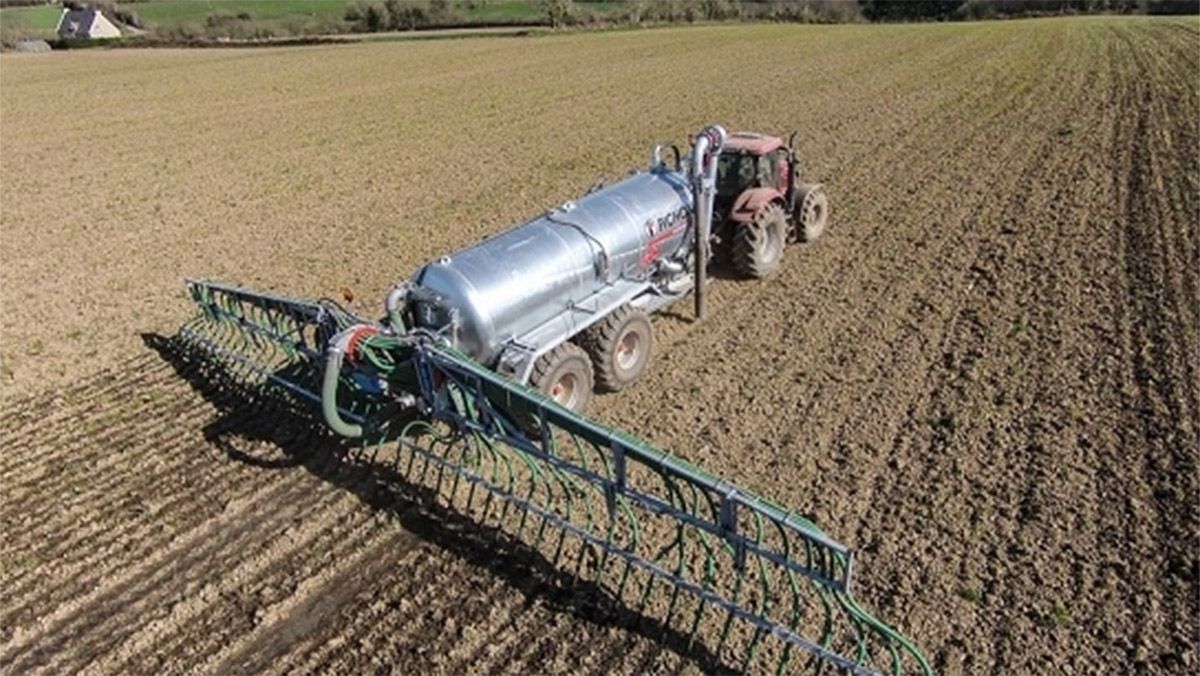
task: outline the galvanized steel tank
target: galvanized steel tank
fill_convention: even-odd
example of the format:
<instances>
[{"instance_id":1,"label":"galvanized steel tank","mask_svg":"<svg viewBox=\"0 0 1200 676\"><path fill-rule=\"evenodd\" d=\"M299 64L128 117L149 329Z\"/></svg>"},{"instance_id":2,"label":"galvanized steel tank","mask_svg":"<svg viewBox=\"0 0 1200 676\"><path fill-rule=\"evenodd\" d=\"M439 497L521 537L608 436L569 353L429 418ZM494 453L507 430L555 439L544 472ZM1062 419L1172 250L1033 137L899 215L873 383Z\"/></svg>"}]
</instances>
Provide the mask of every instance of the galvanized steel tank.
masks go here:
<instances>
[{"instance_id":1,"label":"galvanized steel tank","mask_svg":"<svg viewBox=\"0 0 1200 676\"><path fill-rule=\"evenodd\" d=\"M686 176L660 165L598 190L510 230L424 266L412 277L408 304L418 326L438 328L448 323L452 308L458 315L457 347L482 363L489 363L499 355L506 341L519 337L620 278L645 278L660 261L683 262L690 250L693 197Z\"/></svg>"}]
</instances>

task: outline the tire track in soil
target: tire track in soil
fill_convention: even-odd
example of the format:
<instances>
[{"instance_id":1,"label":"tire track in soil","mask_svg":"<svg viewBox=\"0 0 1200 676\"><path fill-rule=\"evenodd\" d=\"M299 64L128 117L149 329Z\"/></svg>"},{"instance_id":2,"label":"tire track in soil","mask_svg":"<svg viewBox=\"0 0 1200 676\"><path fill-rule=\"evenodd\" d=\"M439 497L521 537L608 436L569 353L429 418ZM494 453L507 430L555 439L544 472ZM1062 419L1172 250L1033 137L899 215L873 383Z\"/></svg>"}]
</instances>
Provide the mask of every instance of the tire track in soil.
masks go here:
<instances>
[{"instance_id":1,"label":"tire track in soil","mask_svg":"<svg viewBox=\"0 0 1200 676\"><path fill-rule=\"evenodd\" d=\"M1164 140L1164 133L1194 125L1200 114L1194 95L1185 122L1175 126L1163 103L1174 82L1164 82L1150 49L1163 47L1161 42L1138 41L1130 32L1123 33L1128 59L1136 74L1125 79L1125 109L1134 112L1133 119L1118 127L1119 148L1128 153L1119 160L1128 170L1114 177L1114 190L1124 217L1118 221L1123 227L1115 239L1124 261L1124 284L1116 289L1122 351L1131 364L1118 391L1123 395L1125 422L1120 431L1122 448L1141 450L1135 480L1126 490L1143 489L1128 500L1127 541L1138 543L1138 554L1126 568L1137 588L1156 590L1151 596L1135 595L1132 640L1125 646L1128 661L1138 669L1170 670L1197 666L1195 637L1198 629L1197 553L1200 549L1195 498L1200 489L1196 476L1198 438L1197 385L1188 336L1196 334L1200 326L1185 324L1191 313L1182 307L1181 290L1195 287L1195 261L1180 262L1169 222L1185 223L1196 214L1173 212L1160 157L1180 152ZM1153 520L1155 536L1151 539L1145 522ZM1194 52L1190 60L1193 75L1199 65Z\"/></svg>"}]
</instances>

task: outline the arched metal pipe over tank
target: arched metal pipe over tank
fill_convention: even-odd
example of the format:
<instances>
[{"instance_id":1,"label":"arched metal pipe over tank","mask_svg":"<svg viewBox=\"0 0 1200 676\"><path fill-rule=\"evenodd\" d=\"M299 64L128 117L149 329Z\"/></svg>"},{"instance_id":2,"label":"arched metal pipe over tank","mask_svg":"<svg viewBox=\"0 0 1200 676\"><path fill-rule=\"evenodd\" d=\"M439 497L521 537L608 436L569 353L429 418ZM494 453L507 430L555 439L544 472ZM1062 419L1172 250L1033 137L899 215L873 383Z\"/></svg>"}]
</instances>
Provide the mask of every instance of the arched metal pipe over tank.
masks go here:
<instances>
[{"instance_id":1,"label":"arched metal pipe over tank","mask_svg":"<svg viewBox=\"0 0 1200 676\"><path fill-rule=\"evenodd\" d=\"M705 308L707 277L707 269L717 174L717 159L724 145L727 134L724 128L718 125L710 125L702 130L695 140L690 171L694 197L696 220L696 236L694 240L694 315L702 319Z\"/></svg>"}]
</instances>

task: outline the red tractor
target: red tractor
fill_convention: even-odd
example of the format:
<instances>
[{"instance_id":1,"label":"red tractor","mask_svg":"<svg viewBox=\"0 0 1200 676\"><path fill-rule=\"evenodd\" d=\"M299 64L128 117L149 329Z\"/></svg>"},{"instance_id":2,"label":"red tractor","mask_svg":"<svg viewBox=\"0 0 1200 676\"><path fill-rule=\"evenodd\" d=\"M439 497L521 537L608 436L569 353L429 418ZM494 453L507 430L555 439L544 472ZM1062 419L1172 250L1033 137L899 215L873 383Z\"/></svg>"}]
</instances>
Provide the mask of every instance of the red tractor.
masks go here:
<instances>
[{"instance_id":1,"label":"red tractor","mask_svg":"<svg viewBox=\"0 0 1200 676\"><path fill-rule=\"evenodd\" d=\"M829 211L828 200L821 185L802 183L795 150L795 132L791 136L786 147L780 138L754 133L736 132L729 134L719 157L713 220L714 254L718 262L728 265L741 275L757 278L765 276L779 267L785 246L788 242L811 242L822 234L826 226Z\"/></svg>"}]
</instances>

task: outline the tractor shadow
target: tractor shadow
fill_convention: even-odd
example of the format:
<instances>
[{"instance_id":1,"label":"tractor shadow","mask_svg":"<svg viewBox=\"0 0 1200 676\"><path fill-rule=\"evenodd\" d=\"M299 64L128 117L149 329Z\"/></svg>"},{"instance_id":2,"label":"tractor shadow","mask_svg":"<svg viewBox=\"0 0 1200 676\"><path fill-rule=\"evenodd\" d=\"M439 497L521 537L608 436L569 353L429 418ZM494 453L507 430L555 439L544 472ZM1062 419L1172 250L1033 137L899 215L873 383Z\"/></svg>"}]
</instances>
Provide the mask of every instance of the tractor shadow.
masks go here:
<instances>
[{"instance_id":1,"label":"tractor shadow","mask_svg":"<svg viewBox=\"0 0 1200 676\"><path fill-rule=\"evenodd\" d=\"M496 527L485 525L439 502L436 490L410 480L391 463L377 462L357 451L360 447L330 432L313 405L279 394L276 388L268 390L248 386L205 356L200 350L175 337L146 333L141 336L145 344L218 411L216 418L204 426L204 438L234 461L265 470L299 468L354 495L368 507L394 515L406 531L498 577L529 599L598 626L618 627L648 639L684 659L677 672L693 666L707 673L738 671L700 641L622 603L605 587L560 568L542 553ZM624 654L614 654L599 670L627 667ZM659 651L651 650L636 672L651 670ZM265 445L273 448L266 457L244 449Z\"/></svg>"}]
</instances>

